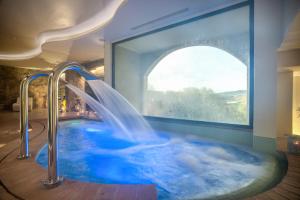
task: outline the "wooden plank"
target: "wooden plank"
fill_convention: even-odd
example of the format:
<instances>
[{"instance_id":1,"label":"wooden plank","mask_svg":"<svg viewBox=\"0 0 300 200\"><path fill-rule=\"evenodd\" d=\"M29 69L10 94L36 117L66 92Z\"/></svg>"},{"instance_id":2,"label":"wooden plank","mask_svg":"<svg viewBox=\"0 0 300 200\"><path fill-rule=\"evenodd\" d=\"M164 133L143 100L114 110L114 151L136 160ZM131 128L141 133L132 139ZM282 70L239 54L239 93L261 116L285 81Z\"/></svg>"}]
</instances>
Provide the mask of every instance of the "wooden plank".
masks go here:
<instances>
[{"instance_id":1,"label":"wooden plank","mask_svg":"<svg viewBox=\"0 0 300 200\"><path fill-rule=\"evenodd\" d=\"M298 179L291 177L285 177L282 181L280 185L282 184L286 184L297 188L300 188L300 184L298 180Z\"/></svg>"},{"instance_id":2,"label":"wooden plank","mask_svg":"<svg viewBox=\"0 0 300 200\"><path fill-rule=\"evenodd\" d=\"M295 167L289 166L288 169L289 172L294 172L300 174L300 167Z\"/></svg>"},{"instance_id":3,"label":"wooden plank","mask_svg":"<svg viewBox=\"0 0 300 200\"><path fill-rule=\"evenodd\" d=\"M280 183L280 188L281 188L295 194L300 194L300 188L297 188L293 186L283 183L281 185Z\"/></svg>"},{"instance_id":4,"label":"wooden plank","mask_svg":"<svg viewBox=\"0 0 300 200\"><path fill-rule=\"evenodd\" d=\"M154 185L140 185L138 186L137 195L137 200L156 200L157 198L157 194L156 189Z\"/></svg>"},{"instance_id":5,"label":"wooden plank","mask_svg":"<svg viewBox=\"0 0 300 200\"><path fill-rule=\"evenodd\" d=\"M289 154L287 155L288 161L289 168L290 167L300 168L300 156Z\"/></svg>"},{"instance_id":6,"label":"wooden plank","mask_svg":"<svg viewBox=\"0 0 300 200\"><path fill-rule=\"evenodd\" d=\"M270 197L268 196L264 193L261 194L254 197L258 200L270 200Z\"/></svg>"},{"instance_id":7,"label":"wooden plank","mask_svg":"<svg viewBox=\"0 0 300 200\"><path fill-rule=\"evenodd\" d=\"M114 199L117 200L127 199L136 200L137 198L137 187L136 187L129 185L125 185L121 187L118 187L116 191L115 192Z\"/></svg>"},{"instance_id":8,"label":"wooden plank","mask_svg":"<svg viewBox=\"0 0 300 200\"><path fill-rule=\"evenodd\" d=\"M0 200L15 200L17 199L10 194L8 193L7 192L1 185L0 188Z\"/></svg>"},{"instance_id":9,"label":"wooden plank","mask_svg":"<svg viewBox=\"0 0 300 200\"><path fill-rule=\"evenodd\" d=\"M288 171L286 174L286 177L290 178L294 178L296 180L294 181L298 181L300 184L300 174L295 172Z\"/></svg>"},{"instance_id":10,"label":"wooden plank","mask_svg":"<svg viewBox=\"0 0 300 200\"><path fill-rule=\"evenodd\" d=\"M260 200L256 197L247 197L249 198L245 198L244 200Z\"/></svg>"},{"instance_id":11,"label":"wooden plank","mask_svg":"<svg viewBox=\"0 0 300 200\"><path fill-rule=\"evenodd\" d=\"M265 193L270 199L275 200L290 200L286 197L282 196L279 194L272 191L269 191Z\"/></svg>"},{"instance_id":12,"label":"wooden plank","mask_svg":"<svg viewBox=\"0 0 300 200\"><path fill-rule=\"evenodd\" d=\"M278 187L274 189L275 191L275 192L279 193L283 196L287 197L289 199L293 199L297 200L295 199L300 199L300 194L295 194L288 191L279 187Z\"/></svg>"}]
</instances>

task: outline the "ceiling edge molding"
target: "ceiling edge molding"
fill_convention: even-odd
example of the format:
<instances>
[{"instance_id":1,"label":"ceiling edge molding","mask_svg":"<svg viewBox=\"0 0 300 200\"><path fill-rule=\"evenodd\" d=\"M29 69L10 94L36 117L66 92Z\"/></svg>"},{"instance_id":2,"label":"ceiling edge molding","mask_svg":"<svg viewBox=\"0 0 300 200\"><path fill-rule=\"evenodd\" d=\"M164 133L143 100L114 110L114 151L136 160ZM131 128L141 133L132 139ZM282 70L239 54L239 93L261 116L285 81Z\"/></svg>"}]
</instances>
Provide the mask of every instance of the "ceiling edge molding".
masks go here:
<instances>
[{"instance_id":1,"label":"ceiling edge molding","mask_svg":"<svg viewBox=\"0 0 300 200\"><path fill-rule=\"evenodd\" d=\"M32 58L41 54L42 52L42 45L48 42L61 41L75 39L99 29L109 23L115 15L117 11L127 0L110 0L104 10L102 10L97 14L91 18L79 24L69 28L59 30L51 31L47 31L40 34L37 38L37 42L36 47L30 50L24 52L11 54L3 53L0 52L0 60L24 60Z\"/></svg>"}]
</instances>

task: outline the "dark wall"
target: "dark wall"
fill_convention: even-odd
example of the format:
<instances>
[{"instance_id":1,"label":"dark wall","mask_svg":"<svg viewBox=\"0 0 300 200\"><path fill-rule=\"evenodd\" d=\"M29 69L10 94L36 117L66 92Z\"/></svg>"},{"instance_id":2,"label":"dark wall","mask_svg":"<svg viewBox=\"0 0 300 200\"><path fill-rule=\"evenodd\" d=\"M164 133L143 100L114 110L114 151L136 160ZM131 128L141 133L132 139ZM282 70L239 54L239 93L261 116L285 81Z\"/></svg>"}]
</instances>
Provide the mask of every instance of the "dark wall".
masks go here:
<instances>
[{"instance_id":1,"label":"dark wall","mask_svg":"<svg viewBox=\"0 0 300 200\"><path fill-rule=\"evenodd\" d=\"M38 71L20 68L1 66L0 67L0 104L2 104L6 110L11 110L12 108L12 104L16 102L18 97L19 97L19 89L20 83L23 78L26 74L36 73ZM31 82L29 89L29 97L33 97L33 106L35 109L39 109L46 108L47 92L47 78L45 77L41 77Z\"/></svg>"}]
</instances>

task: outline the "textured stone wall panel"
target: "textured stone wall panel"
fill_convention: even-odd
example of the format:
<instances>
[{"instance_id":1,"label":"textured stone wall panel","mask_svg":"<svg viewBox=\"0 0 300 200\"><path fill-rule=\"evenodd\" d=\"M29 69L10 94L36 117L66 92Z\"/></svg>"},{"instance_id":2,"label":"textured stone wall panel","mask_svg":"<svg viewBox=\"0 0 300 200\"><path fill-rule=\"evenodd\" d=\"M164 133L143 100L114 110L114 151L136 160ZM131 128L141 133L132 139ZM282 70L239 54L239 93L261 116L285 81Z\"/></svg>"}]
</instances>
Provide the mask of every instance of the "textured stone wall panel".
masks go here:
<instances>
[{"instance_id":1,"label":"textured stone wall panel","mask_svg":"<svg viewBox=\"0 0 300 200\"><path fill-rule=\"evenodd\" d=\"M26 74L30 74L37 73L37 71L20 68L0 66L0 104L3 104L5 109L11 110L12 104L16 102L19 95L19 89L20 83ZM29 89L29 97L33 97L33 103L34 101L33 107L36 109L41 109L46 108L47 102L47 77L41 77L31 82Z\"/></svg>"}]
</instances>

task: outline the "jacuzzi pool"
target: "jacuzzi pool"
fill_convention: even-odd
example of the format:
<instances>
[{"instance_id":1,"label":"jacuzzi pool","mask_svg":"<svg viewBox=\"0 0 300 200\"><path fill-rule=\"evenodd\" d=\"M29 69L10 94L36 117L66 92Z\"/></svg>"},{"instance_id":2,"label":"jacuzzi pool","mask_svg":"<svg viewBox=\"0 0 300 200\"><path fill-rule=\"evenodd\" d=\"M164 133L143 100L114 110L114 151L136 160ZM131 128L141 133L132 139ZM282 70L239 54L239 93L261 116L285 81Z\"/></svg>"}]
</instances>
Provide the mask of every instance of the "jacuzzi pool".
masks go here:
<instances>
[{"instance_id":1,"label":"jacuzzi pool","mask_svg":"<svg viewBox=\"0 0 300 200\"><path fill-rule=\"evenodd\" d=\"M184 138L177 135L164 132L159 132L160 140L149 143L138 144L115 138L111 134L109 128L101 122L86 120L72 120L60 122L58 143L59 147L58 158L59 174L67 178L86 182L130 184L147 184L151 183L157 186L159 199L197 199L219 197L241 197L258 192L268 187L274 180L281 170L278 166L278 162L274 157L256 153L247 148L201 139L195 136L189 136ZM37 155L36 160L42 167L47 167L47 146L45 145Z\"/></svg>"}]
</instances>

